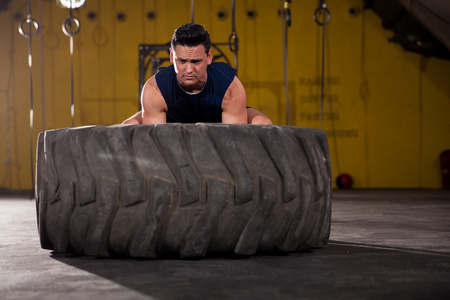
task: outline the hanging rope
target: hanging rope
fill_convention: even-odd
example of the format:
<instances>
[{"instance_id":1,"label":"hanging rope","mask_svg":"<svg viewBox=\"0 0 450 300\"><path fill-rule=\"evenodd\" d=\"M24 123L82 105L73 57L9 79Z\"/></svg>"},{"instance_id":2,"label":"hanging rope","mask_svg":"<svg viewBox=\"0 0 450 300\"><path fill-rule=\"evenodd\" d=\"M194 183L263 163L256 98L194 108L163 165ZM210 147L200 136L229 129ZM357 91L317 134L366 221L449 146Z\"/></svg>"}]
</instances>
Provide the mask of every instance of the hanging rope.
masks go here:
<instances>
[{"instance_id":1,"label":"hanging rope","mask_svg":"<svg viewBox=\"0 0 450 300\"><path fill-rule=\"evenodd\" d=\"M194 23L194 6L195 8L194 2L196 1L192 0L191 1L191 23Z\"/></svg>"},{"instance_id":2,"label":"hanging rope","mask_svg":"<svg viewBox=\"0 0 450 300\"><path fill-rule=\"evenodd\" d=\"M33 87L32 64L32 39L39 31L39 26L38 22L31 17L31 4L30 0L28 0L28 11L27 18L23 19L20 23L18 29L19 33L24 37L28 39L28 61L29 71L30 93L30 160L31 176L32 190L34 195L34 168L33 159L34 155L33 148L33 126L34 122L33 117L34 102L33 93ZM25 32L23 27L26 22L28 25L28 32ZM34 26L34 31L33 33L32 26Z\"/></svg>"},{"instance_id":3,"label":"hanging rope","mask_svg":"<svg viewBox=\"0 0 450 300\"><path fill-rule=\"evenodd\" d=\"M237 71L238 67L238 58L237 53L239 49L239 41L236 30L235 11L235 0L232 0L231 8L232 10L232 22L231 35L229 36L229 40L228 42L230 51L234 53L234 66Z\"/></svg>"},{"instance_id":4,"label":"hanging rope","mask_svg":"<svg viewBox=\"0 0 450 300\"><path fill-rule=\"evenodd\" d=\"M65 19L62 25L62 30L65 35L69 37L70 43L70 70L71 100L71 120L72 128L74 125L74 83L73 77L74 79L73 72L73 39L75 35L79 32L80 28L80 24L79 20L75 17L73 15L72 1L70 1L69 13L69 17ZM74 32L74 23L76 25L76 29Z\"/></svg>"},{"instance_id":5,"label":"hanging rope","mask_svg":"<svg viewBox=\"0 0 450 300\"><path fill-rule=\"evenodd\" d=\"M12 79L12 75L14 68L14 60L10 58L9 63L9 68L8 77L7 81L1 84L6 83L6 89L0 89L0 93L4 93L6 100L6 153L6 157L5 164L6 164L4 180L2 183L2 186L12 186L12 169L11 146L11 103L11 99L10 94ZM9 53L9 57L14 57L15 34L11 31L11 39ZM13 31L16 29L11 27Z\"/></svg>"},{"instance_id":6,"label":"hanging rope","mask_svg":"<svg viewBox=\"0 0 450 300\"><path fill-rule=\"evenodd\" d=\"M5 163L10 173L9 174L11 174L11 166L12 162L11 155L11 138L10 140L11 134L11 127L10 122L11 124L10 115L10 100L9 93L10 92L6 91L7 105L6 109L7 115L6 121L7 121L6 141L6 158ZM32 180L34 183L34 180L32 176ZM32 173L33 175L33 170ZM8 174L8 170L7 173Z\"/></svg>"},{"instance_id":7,"label":"hanging rope","mask_svg":"<svg viewBox=\"0 0 450 300\"><path fill-rule=\"evenodd\" d=\"M46 118L45 114L46 110L45 105L45 91L44 70L44 59L43 38L43 34L40 34L40 64L41 65L40 70L41 92L42 112L42 131L46 131ZM41 24L43 23L42 18L42 0L40 0L39 3L39 21Z\"/></svg>"},{"instance_id":8,"label":"hanging rope","mask_svg":"<svg viewBox=\"0 0 450 300\"><path fill-rule=\"evenodd\" d=\"M290 0L280 0L280 7L282 28L283 46L283 58L284 80L285 97L286 109L286 125L290 126L292 123L290 104L289 96L288 75L288 29L291 25L291 15L289 5L292 1Z\"/></svg>"},{"instance_id":9,"label":"hanging rope","mask_svg":"<svg viewBox=\"0 0 450 300\"><path fill-rule=\"evenodd\" d=\"M320 26L322 26L322 57L321 76L321 80L320 115L320 126L323 130L323 119L324 85L324 79L325 57L325 26L330 22L331 15L324 0L319 0L319 7L315 11L313 16L316 23ZM318 14L322 15L322 21L319 21L317 16ZM326 19L324 18L326 13Z\"/></svg>"}]
</instances>

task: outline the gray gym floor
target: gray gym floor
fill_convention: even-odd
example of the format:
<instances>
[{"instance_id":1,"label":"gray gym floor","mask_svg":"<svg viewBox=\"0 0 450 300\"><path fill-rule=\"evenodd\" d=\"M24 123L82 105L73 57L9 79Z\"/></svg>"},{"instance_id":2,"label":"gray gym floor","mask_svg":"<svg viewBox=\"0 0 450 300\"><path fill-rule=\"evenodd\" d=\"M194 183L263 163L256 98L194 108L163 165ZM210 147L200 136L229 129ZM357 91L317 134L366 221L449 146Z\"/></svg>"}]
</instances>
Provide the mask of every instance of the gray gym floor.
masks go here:
<instances>
[{"instance_id":1,"label":"gray gym floor","mask_svg":"<svg viewBox=\"0 0 450 300\"><path fill-rule=\"evenodd\" d=\"M329 243L322 248L295 253L272 255L265 254L249 257L210 257L198 260L161 259L157 260L113 259L102 259L57 254L40 248L36 225L35 203L26 194L0 195L0 299L268 299L450 299L450 190L334 190L331 237Z\"/></svg>"}]
</instances>

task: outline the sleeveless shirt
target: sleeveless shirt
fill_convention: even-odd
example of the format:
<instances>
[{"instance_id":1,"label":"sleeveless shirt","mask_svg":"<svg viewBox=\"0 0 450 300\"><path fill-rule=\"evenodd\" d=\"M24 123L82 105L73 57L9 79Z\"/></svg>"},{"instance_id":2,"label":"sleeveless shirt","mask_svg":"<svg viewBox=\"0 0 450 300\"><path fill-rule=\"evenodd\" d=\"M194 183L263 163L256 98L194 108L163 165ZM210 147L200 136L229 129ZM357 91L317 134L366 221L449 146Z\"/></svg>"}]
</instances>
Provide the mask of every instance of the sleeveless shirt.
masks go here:
<instances>
[{"instance_id":1,"label":"sleeveless shirt","mask_svg":"<svg viewBox=\"0 0 450 300\"><path fill-rule=\"evenodd\" d=\"M202 90L198 93L193 94L185 92L180 86L176 77L176 73L173 65L160 68L155 76L156 82L168 108L166 115L167 122L195 123L200 122L221 122L221 117L222 111L221 107L224 95L234 78L236 70L227 64L222 62L212 62L207 68L207 80Z\"/></svg>"}]
</instances>

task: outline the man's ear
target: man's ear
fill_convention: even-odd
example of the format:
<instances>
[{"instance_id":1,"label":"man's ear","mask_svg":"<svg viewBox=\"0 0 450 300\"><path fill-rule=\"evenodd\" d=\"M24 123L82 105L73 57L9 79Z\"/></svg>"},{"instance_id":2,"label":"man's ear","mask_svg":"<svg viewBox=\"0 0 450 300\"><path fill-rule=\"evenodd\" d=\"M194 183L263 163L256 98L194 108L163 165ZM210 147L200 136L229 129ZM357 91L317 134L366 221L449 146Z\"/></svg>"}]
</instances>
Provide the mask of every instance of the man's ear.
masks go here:
<instances>
[{"instance_id":1,"label":"man's ear","mask_svg":"<svg viewBox=\"0 0 450 300\"><path fill-rule=\"evenodd\" d=\"M170 56L170 62L173 63L173 52L172 48L169 48Z\"/></svg>"},{"instance_id":2,"label":"man's ear","mask_svg":"<svg viewBox=\"0 0 450 300\"><path fill-rule=\"evenodd\" d=\"M212 50L211 48L208 52L207 61L208 61L208 65L212 63Z\"/></svg>"}]
</instances>

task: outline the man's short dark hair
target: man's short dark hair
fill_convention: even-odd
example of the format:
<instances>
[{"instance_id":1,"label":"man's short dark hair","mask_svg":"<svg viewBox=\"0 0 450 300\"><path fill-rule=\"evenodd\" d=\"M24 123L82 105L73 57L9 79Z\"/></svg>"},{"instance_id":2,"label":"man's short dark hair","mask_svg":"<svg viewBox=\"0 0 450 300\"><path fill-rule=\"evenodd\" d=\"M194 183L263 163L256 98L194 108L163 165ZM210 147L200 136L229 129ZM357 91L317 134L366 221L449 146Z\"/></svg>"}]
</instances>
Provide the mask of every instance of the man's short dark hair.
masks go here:
<instances>
[{"instance_id":1,"label":"man's short dark hair","mask_svg":"<svg viewBox=\"0 0 450 300\"><path fill-rule=\"evenodd\" d=\"M201 25L193 23L190 23L183 25L176 29L172 37L171 44L172 50L178 45L191 47L195 47L200 45L204 46L206 53L208 53L211 45L210 37L208 33Z\"/></svg>"}]
</instances>

